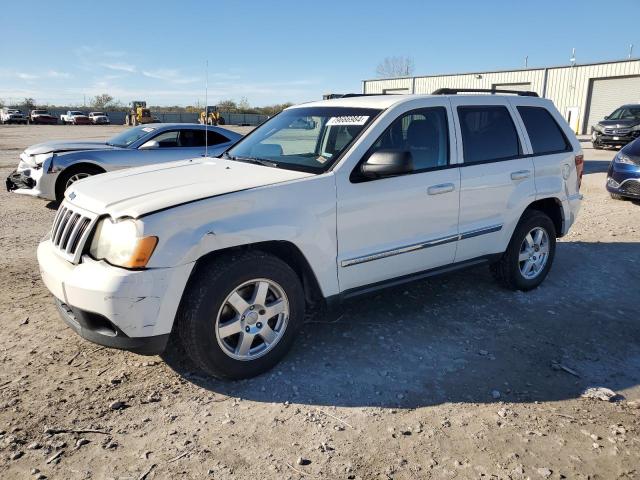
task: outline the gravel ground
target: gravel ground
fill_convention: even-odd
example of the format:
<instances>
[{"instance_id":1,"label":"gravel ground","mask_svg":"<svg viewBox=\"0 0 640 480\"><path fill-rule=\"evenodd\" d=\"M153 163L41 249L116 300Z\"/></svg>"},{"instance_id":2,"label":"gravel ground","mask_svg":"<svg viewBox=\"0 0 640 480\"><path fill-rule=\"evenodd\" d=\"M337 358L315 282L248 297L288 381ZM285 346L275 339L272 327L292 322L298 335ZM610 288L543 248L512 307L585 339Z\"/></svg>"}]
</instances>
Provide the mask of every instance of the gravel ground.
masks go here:
<instances>
[{"instance_id":1,"label":"gravel ground","mask_svg":"<svg viewBox=\"0 0 640 480\"><path fill-rule=\"evenodd\" d=\"M640 478L640 320L637 297L640 285L640 203L612 200L604 190L605 172L613 151L591 151L584 142L586 162L583 209L571 233L559 242L555 264L546 282L533 293L515 293L498 288L485 268L446 275L353 300L335 314L307 325L290 354L273 371L254 379L232 383L218 382L197 372L174 351L161 359L104 349L80 339L58 319L51 298L39 278L34 248L50 227L55 211L46 201L0 192L0 323L0 478L129 479L182 478L295 479L567 478L586 479ZM4 126L0 128L0 175L7 176L16 165L19 152L30 144L54 138L107 138L123 127ZM579 397L587 387L609 387L619 395L611 402Z\"/></svg>"}]
</instances>

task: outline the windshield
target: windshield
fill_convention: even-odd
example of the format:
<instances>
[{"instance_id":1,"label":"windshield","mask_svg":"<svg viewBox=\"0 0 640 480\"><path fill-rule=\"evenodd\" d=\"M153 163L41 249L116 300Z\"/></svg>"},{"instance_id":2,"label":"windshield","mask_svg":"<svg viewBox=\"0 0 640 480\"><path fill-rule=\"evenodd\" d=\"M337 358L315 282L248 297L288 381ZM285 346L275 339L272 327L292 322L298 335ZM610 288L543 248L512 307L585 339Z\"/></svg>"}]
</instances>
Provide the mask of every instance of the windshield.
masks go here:
<instances>
[{"instance_id":1,"label":"windshield","mask_svg":"<svg viewBox=\"0 0 640 480\"><path fill-rule=\"evenodd\" d=\"M34 110L33 113L36 114L47 114L47 111L45 110Z\"/></svg>"},{"instance_id":2,"label":"windshield","mask_svg":"<svg viewBox=\"0 0 640 480\"><path fill-rule=\"evenodd\" d=\"M227 152L226 156L238 161L267 161L271 166L320 173L328 169L351 144L357 135L367 127L380 110L342 107L309 107L285 110L256 129Z\"/></svg>"},{"instance_id":3,"label":"windshield","mask_svg":"<svg viewBox=\"0 0 640 480\"><path fill-rule=\"evenodd\" d=\"M113 137L107 141L108 146L109 145L121 147L128 147L135 142L145 136L149 134L156 129L152 127L140 126L125 131Z\"/></svg>"},{"instance_id":4,"label":"windshield","mask_svg":"<svg viewBox=\"0 0 640 480\"><path fill-rule=\"evenodd\" d=\"M84 112L78 111L73 111L72 110L71 115L85 115Z\"/></svg>"},{"instance_id":5,"label":"windshield","mask_svg":"<svg viewBox=\"0 0 640 480\"><path fill-rule=\"evenodd\" d=\"M105 116L105 113L101 112L91 112L90 115L95 116Z\"/></svg>"},{"instance_id":6,"label":"windshield","mask_svg":"<svg viewBox=\"0 0 640 480\"><path fill-rule=\"evenodd\" d=\"M607 119L614 120L629 120L640 119L640 106L630 106L628 107L622 107L613 112Z\"/></svg>"}]
</instances>

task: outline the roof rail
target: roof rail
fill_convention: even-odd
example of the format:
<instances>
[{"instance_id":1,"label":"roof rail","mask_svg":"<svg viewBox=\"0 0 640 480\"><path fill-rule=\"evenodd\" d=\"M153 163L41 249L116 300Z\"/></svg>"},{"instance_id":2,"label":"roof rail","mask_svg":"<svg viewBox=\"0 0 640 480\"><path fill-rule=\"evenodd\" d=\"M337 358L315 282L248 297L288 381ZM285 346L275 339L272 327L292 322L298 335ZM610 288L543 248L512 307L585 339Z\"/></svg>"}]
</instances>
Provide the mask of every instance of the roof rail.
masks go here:
<instances>
[{"instance_id":1,"label":"roof rail","mask_svg":"<svg viewBox=\"0 0 640 480\"><path fill-rule=\"evenodd\" d=\"M400 95L400 94L385 92L381 92L383 93L349 93L343 94L339 97L333 97L336 98L349 98L353 97L370 96L391 95Z\"/></svg>"},{"instance_id":2,"label":"roof rail","mask_svg":"<svg viewBox=\"0 0 640 480\"><path fill-rule=\"evenodd\" d=\"M505 94L513 94L521 96L537 97L539 96L536 92L532 91L507 90L499 89L487 89L465 88L441 88L432 92L432 95L455 95L459 93L476 93Z\"/></svg>"}]
</instances>

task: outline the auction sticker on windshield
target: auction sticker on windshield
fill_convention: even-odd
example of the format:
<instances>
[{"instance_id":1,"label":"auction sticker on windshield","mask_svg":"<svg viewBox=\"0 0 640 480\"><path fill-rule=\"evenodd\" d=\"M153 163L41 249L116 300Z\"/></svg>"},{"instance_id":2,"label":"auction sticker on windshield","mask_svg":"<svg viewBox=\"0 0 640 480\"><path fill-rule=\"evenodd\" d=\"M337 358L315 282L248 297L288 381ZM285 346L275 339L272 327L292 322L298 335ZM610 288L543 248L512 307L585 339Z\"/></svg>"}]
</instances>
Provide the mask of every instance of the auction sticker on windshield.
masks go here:
<instances>
[{"instance_id":1,"label":"auction sticker on windshield","mask_svg":"<svg viewBox=\"0 0 640 480\"><path fill-rule=\"evenodd\" d=\"M368 116L339 116L335 117L331 117L326 125L329 126L356 125L364 125L370 117Z\"/></svg>"},{"instance_id":2,"label":"auction sticker on windshield","mask_svg":"<svg viewBox=\"0 0 640 480\"><path fill-rule=\"evenodd\" d=\"M151 127L145 127L141 129L143 130L141 131L150 132L151 132L155 130L155 128Z\"/></svg>"}]
</instances>

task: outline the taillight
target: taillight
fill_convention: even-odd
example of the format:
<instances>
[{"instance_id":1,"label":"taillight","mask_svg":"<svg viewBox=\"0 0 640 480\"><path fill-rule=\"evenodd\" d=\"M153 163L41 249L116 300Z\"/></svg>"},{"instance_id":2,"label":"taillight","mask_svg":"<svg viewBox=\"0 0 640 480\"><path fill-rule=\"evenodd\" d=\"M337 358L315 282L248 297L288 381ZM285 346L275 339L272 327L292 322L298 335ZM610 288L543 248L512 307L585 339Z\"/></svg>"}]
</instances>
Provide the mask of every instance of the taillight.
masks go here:
<instances>
[{"instance_id":1,"label":"taillight","mask_svg":"<svg viewBox=\"0 0 640 480\"><path fill-rule=\"evenodd\" d=\"M575 156L575 161L576 171L577 175L578 189L580 189L584 168L584 158L582 154Z\"/></svg>"}]
</instances>

